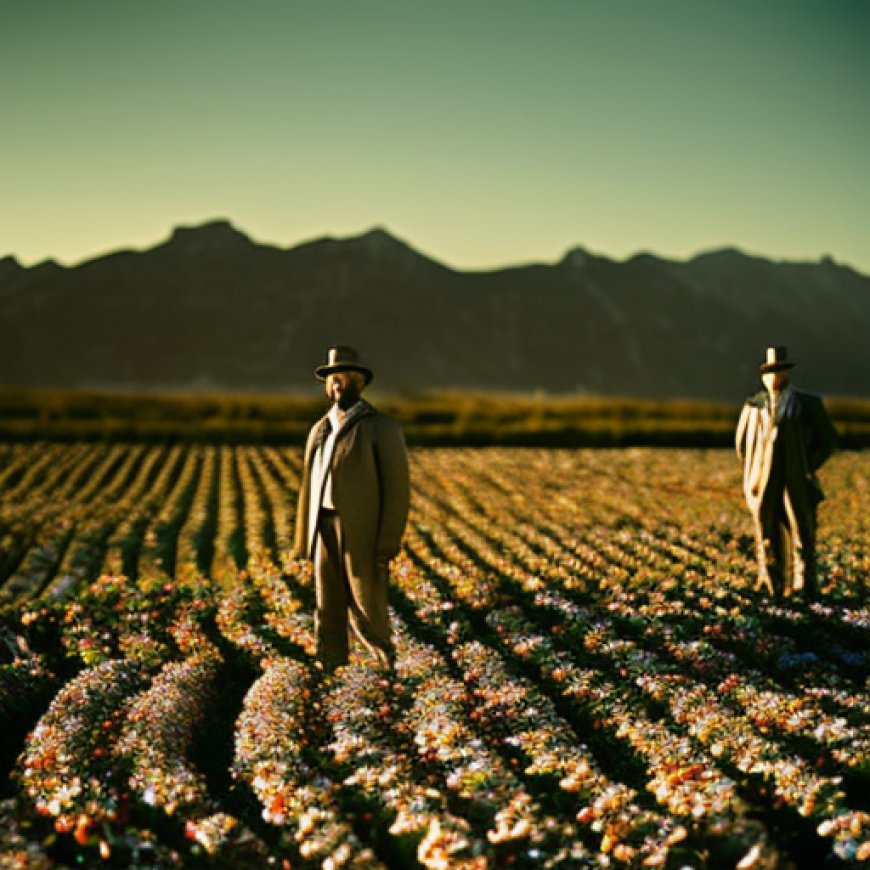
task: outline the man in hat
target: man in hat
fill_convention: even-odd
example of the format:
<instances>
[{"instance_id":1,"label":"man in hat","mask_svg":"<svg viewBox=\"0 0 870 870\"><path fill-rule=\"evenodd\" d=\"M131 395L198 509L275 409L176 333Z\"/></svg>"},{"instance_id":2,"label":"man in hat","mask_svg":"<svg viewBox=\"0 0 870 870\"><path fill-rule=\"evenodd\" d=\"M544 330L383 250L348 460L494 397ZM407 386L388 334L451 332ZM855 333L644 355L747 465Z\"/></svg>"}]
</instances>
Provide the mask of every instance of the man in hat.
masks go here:
<instances>
[{"instance_id":1,"label":"man in hat","mask_svg":"<svg viewBox=\"0 0 870 870\"><path fill-rule=\"evenodd\" d=\"M746 400L737 427L736 450L744 465L743 483L745 496L753 519L759 574L758 585L777 597L786 596L802 589L807 600L814 600L818 592L815 571L816 508L824 496L815 474L833 451L836 435L820 397L794 388L790 383L790 369L795 365L787 359L786 347L768 347L765 361L760 367L763 390Z\"/></svg>"},{"instance_id":2,"label":"man in hat","mask_svg":"<svg viewBox=\"0 0 870 870\"><path fill-rule=\"evenodd\" d=\"M318 658L327 672L348 661L349 625L385 670L392 670L394 654L387 605L388 563L399 551L409 509L409 479L407 451L400 423L378 412L360 396L374 375L352 347L336 346L329 349L326 363L315 370L315 376L324 382L326 395L333 403L328 413L312 427L307 442L297 510L294 556L314 561L316 584L316 633Z\"/></svg>"}]
</instances>

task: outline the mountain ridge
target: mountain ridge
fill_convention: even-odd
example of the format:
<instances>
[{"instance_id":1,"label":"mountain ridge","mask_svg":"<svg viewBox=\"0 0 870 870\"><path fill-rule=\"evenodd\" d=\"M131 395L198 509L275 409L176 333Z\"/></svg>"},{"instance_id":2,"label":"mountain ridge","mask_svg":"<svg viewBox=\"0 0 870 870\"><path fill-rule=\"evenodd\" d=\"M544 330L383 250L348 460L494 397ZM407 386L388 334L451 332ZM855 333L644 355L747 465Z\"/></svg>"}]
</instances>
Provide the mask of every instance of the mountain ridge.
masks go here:
<instances>
[{"instance_id":1,"label":"mountain ridge","mask_svg":"<svg viewBox=\"0 0 870 870\"><path fill-rule=\"evenodd\" d=\"M379 225L347 239L324 235L287 248L256 242L225 219L175 228L167 239L147 249L113 251L69 267L47 262L24 268L13 256L0 259L0 383L17 386L265 390L317 390L311 374L331 343L355 343L375 368L378 387L390 391L448 388L736 400L757 385L757 367L767 344L789 344L803 384L827 394L867 395L864 326L870 323L870 278L826 256L815 262L775 261L727 247L704 252L682 262L642 251L621 262L576 246L552 263L521 263L488 270L459 270L423 254Z\"/></svg>"},{"instance_id":2,"label":"mountain ridge","mask_svg":"<svg viewBox=\"0 0 870 870\"><path fill-rule=\"evenodd\" d=\"M309 238L283 247L277 244L253 240L252 236L241 230L229 218L214 218L195 224L180 224L173 227L165 239L143 248L126 247L104 252L66 265L49 256L31 265L23 265L15 253L0 255L0 267L8 263L25 270L37 268L49 263L63 269L75 269L101 259L121 253L144 254L179 240L224 234L228 238L236 237L257 247L284 252L290 252L322 243L362 242L371 239L384 240L453 271L472 274L501 271L533 265L559 265L575 253L618 264L624 264L638 258L650 257L662 263L687 264L707 258L732 255L742 258L779 265L829 265L868 277L851 264L838 262L831 254L823 254L816 260L780 259L749 253L736 246L730 245L701 250L684 259L664 256L648 250L639 250L620 259L606 254L591 251L582 245L573 245L559 258L552 260L531 260L484 267L469 267L461 269L423 252L382 225L376 224L356 234L345 236L326 234Z\"/></svg>"}]
</instances>

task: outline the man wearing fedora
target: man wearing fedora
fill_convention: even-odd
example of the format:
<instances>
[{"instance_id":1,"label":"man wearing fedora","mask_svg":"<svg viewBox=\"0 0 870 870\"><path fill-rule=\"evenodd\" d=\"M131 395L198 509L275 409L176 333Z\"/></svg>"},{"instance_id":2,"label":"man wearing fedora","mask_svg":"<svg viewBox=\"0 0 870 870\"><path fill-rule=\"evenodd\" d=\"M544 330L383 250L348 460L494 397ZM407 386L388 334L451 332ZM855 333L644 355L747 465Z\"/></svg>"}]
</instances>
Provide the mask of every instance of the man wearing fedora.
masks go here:
<instances>
[{"instance_id":1,"label":"man wearing fedora","mask_svg":"<svg viewBox=\"0 0 870 870\"><path fill-rule=\"evenodd\" d=\"M753 521L759 574L758 585L777 597L787 596L802 589L807 600L814 600L818 593L815 569L816 508L824 496L815 474L833 451L837 436L819 396L794 388L790 383L790 371L795 364L788 360L785 346L767 347L766 358L760 369L764 389L745 401L737 427L735 448L744 465L743 482L744 492Z\"/></svg>"},{"instance_id":2,"label":"man wearing fedora","mask_svg":"<svg viewBox=\"0 0 870 870\"><path fill-rule=\"evenodd\" d=\"M360 396L374 375L353 348L341 345L329 349L326 363L315 370L316 377L324 382L326 395L333 403L328 413L312 427L307 440L297 508L294 556L314 561L316 584L316 633L318 658L327 672L347 662L349 649L349 626L374 656L382 669L392 670L394 654L387 604L388 562L398 554L409 510L409 479L407 451L400 423L380 413Z\"/></svg>"}]
</instances>

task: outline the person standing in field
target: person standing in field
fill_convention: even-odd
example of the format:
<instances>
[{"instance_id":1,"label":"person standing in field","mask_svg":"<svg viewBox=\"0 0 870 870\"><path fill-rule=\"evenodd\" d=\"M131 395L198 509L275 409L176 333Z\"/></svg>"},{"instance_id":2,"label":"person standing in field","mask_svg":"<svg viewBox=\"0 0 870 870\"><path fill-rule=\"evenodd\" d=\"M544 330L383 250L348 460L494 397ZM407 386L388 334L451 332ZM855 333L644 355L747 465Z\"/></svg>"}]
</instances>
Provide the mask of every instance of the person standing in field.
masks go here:
<instances>
[{"instance_id":1,"label":"person standing in field","mask_svg":"<svg viewBox=\"0 0 870 870\"><path fill-rule=\"evenodd\" d=\"M324 382L326 395L333 403L328 413L312 427L307 440L297 510L294 556L315 562L317 658L328 673L349 660L349 626L386 671L393 670L394 652L387 603L389 562L398 554L409 511L409 481L408 458L401 424L377 411L361 395L374 376L353 347L336 346L329 349L326 363L315 370L316 377Z\"/></svg>"},{"instance_id":2,"label":"person standing in field","mask_svg":"<svg viewBox=\"0 0 870 870\"><path fill-rule=\"evenodd\" d=\"M814 600L818 594L815 566L816 507L824 496L815 474L835 449L836 434L820 397L794 388L790 383L790 371L794 364L787 359L786 347L767 347L766 358L760 369L764 389L745 401L736 431L736 450L743 463L743 489L753 522L759 573L758 585L778 598L802 590L807 600Z\"/></svg>"}]
</instances>

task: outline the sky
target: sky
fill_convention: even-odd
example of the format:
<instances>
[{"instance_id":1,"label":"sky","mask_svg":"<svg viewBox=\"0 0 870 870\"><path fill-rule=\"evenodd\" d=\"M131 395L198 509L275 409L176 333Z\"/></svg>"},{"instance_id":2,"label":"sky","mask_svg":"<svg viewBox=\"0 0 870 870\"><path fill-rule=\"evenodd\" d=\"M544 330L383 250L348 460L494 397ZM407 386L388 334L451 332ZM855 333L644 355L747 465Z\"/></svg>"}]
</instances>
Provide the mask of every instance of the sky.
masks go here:
<instances>
[{"instance_id":1,"label":"sky","mask_svg":"<svg viewBox=\"0 0 870 870\"><path fill-rule=\"evenodd\" d=\"M870 275L870 2L862 0L412 0L148 0L0 0L0 256L13 254L26 266L50 257L69 266L119 248L145 249L166 240L173 227L224 218L257 241L288 247L320 236L352 236L379 226L447 265L470 270L557 260L576 245L620 260L642 250L682 260L702 251L730 246L778 260L815 260L827 254Z\"/></svg>"}]
</instances>

